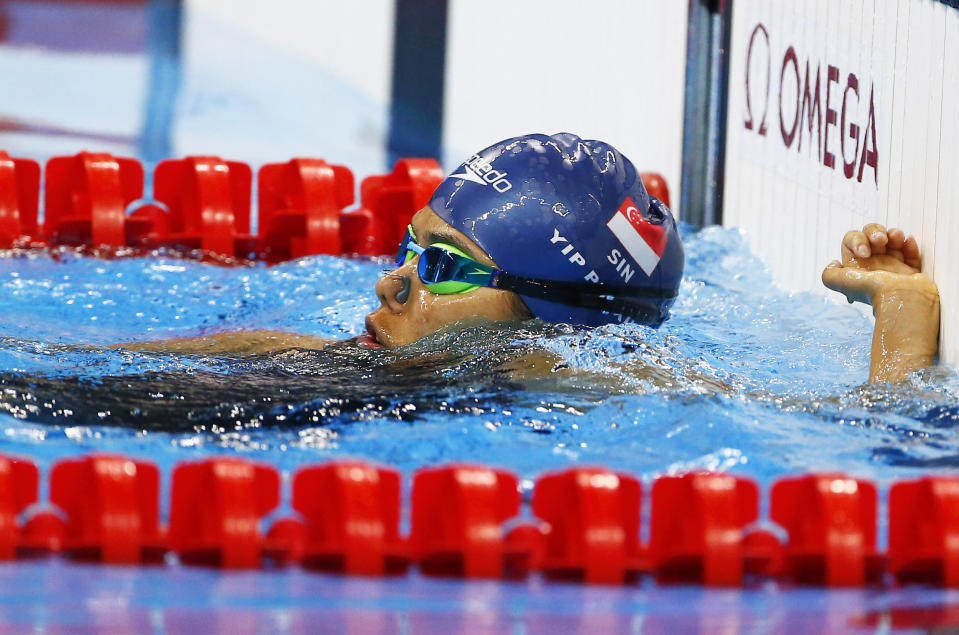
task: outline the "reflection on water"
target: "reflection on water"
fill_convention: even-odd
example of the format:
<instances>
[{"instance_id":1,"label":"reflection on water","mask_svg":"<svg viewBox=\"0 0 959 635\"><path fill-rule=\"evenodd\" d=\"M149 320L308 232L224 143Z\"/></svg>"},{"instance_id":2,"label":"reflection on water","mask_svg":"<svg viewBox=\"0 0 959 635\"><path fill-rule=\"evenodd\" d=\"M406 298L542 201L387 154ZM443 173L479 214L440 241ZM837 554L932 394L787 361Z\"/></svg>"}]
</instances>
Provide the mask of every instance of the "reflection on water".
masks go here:
<instances>
[{"instance_id":1,"label":"reflection on water","mask_svg":"<svg viewBox=\"0 0 959 635\"><path fill-rule=\"evenodd\" d=\"M881 628L945 631L959 627L959 595L956 591L914 587L889 590L781 589L771 585L740 590L679 586L608 587L549 583L535 577L527 582L430 579L414 575L393 579L325 576L296 569L285 571L220 571L192 568L140 568L75 565L53 560L0 565L0 628L14 632L101 632L304 633L319 632L346 633L552 633L819 632L874 632Z\"/></svg>"},{"instance_id":2,"label":"reflection on water","mask_svg":"<svg viewBox=\"0 0 959 635\"><path fill-rule=\"evenodd\" d=\"M277 266L225 267L163 257L104 260L63 252L0 257L0 406L6 449L47 460L90 448L144 455L165 463L206 451L241 452L288 467L333 456L364 456L404 468L450 460L475 460L512 467L527 476L572 462L601 463L647 475L699 467L738 470L763 480L800 470L839 469L880 480L959 465L955 430L959 417L959 379L951 368L930 369L896 385L866 386L870 322L854 309L810 294L787 294L773 284L735 231L715 228L685 234L689 270L672 318L658 330L629 324L589 330L531 322L521 325L471 325L437 334L402 350L368 350L347 342L321 350L289 350L270 355L219 357L149 353L105 348L106 344L252 328L289 330L342 340L362 331L363 318L374 306L372 287L384 264L319 256Z\"/></svg>"}]
</instances>

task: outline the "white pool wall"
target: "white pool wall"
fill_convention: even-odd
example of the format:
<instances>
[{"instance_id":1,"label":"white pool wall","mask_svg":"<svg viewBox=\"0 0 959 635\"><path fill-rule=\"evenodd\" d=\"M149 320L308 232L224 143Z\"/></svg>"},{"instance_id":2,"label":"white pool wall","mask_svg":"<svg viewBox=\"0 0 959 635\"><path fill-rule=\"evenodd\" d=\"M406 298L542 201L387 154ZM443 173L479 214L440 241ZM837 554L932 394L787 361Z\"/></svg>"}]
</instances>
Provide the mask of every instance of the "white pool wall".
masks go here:
<instances>
[{"instance_id":1,"label":"white pool wall","mask_svg":"<svg viewBox=\"0 0 959 635\"><path fill-rule=\"evenodd\" d=\"M258 164L301 156L318 157L350 167L358 178L383 172L386 165L392 65L394 4L393 0L352 0L348 2L314 2L275 0L268 3L249 0L184 0L182 47L182 83L177 99L172 142L176 155L213 154Z\"/></svg>"},{"instance_id":2,"label":"white pool wall","mask_svg":"<svg viewBox=\"0 0 959 635\"><path fill-rule=\"evenodd\" d=\"M940 288L942 307L941 358L952 364L959 364L959 298L955 292L959 272L959 252L952 242L959 234L959 10L931 0L809 0L799 3L782 0L735 0L733 13L723 225L744 227L752 249L767 262L778 281L791 290L821 290L820 272L828 262L839 257L842 234L874 220L916 235L923 254L923 270L934 278ZM819 66L823 128L827 124L826 87L830 85L829 110L836 110L836 123L829 126L828 146L818 149L816 117L811 138L806 117L795 132L797 90L793 59L798 61L800 114L804 104L806 60L810 60L810 96L815 94L814 70ZM876 169L862 160L865 129L870 129L867 150L876 152ZM824 165L827 150L836 157L833 169ZM836 67L837 82L828 82L828 66ZM765 135L758 134L763 114L767 113ZM849 74L855 75L859 95L850 87ZM846 96L846 121L843 129L842 108ZM851 177L846 177L845 163L853 165ZM798 128L802 126L803 144L799 149ZM750 39L754 40L748 73Z\"/></svg>"},{"instance_id":3,"label":"white pool wall","mask_svg":"<svg viewBox=\"0 0 959 635\"><path fill-rule=\"evenodd\" d=\"M643 170L663 173L677 203L681 160L687 9L685 1L619 0L585 3L574 0L485 1L449 0L443 139L446 168L453 168L472 152L503 138L531 132L571 132L612 142ZM197 113L206 101L243 92L252 112L262 112L274 120L265 125L275 152L297 150L309 140L315 154L327 154L331 160L358 154L348 146L369 147L369 153L384 160L391 88L394 4L393 0L362 0L350 3L277 1L267 4L250 0L186 0L184 75L187 83L180 99L175 142L178 152L187 153L207 147L220 124ZM248 52L262 46L266 57L282 51L292 64L323 69L322 76L287 76L274 66L260 65ZM242 156L265 143L254 125L241 138L225 139L221 153ZM319 87L334 81L357 96L354 100ZM301 136L274 134L276 128L301 129ZM334 121L317 118L335 106ZM283 111L281 118L268 111Z\"/></svg>"},{"instance_id":4,"label":"white pool wall","mask_svg":"<svg viewBox=\"0 0 959 635\"><path fill-rule=\"evenodd\" d=\"M96 21L101 11L99 7L85 3L28 2L24 0L5 0L0 8L7 22L0 40L0 75L3 79L0 114L0 148L15 156L25 156L42 159L56 154L75 153L79 146L127 155L136 150L137 139L142 128L149 75L149 57L142 51L121 50L106 54L46 47L44 30L36 27L44 21L61 22L52 31L63 33L65 24L75 29ZM117 5L108 21L109 27L129 33L146 29L142 7Z\"/></svg>"},{"instance_id":5,"label":"white pool wall","mask_svg":"<svg viewBox=\"0 0 959 635\"><path fill-rule=\"evenodd\" d=\"M578 0L450 0L444 119L444 144L449 162L463 160L463 152L471 152L502 138L530 132L575 132L582 137L605 139L627 155L640 170L659 172L668 180L674 205L678 205L682 141L687 20L687 0L605 0L585 3Z\"/></svg>"}]
</instances>

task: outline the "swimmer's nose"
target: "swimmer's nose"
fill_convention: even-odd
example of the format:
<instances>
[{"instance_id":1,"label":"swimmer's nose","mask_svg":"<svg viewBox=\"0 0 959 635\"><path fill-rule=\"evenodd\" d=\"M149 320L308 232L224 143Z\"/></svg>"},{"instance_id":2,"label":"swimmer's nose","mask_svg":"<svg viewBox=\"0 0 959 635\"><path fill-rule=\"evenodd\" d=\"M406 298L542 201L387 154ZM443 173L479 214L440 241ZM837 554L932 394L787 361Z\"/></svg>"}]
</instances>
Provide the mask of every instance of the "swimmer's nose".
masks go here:
<instances>
[{"instance_id":1,"label":"swimmer's nose","mask_svg":"<svg viewBox=\"0 0 959 635\"><path fill-rule=\"evenodd\" d=\"M382 305L389 309L392 313L397 314L402 313L404 304L408 301L411 287L411 280L408 276L396 274L387 274L378 281L375 288L378 297Z\"/></svg>"}]
</instances>

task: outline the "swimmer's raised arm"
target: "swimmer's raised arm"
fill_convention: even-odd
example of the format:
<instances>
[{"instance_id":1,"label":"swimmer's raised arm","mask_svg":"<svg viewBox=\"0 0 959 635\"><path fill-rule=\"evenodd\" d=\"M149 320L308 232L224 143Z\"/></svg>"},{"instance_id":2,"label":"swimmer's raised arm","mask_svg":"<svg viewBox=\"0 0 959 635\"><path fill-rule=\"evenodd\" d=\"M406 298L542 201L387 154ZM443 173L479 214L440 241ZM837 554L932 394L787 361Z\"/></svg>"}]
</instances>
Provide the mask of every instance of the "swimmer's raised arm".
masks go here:
<instances>
[{"instance_id":1,"label":"swimmer's raised arm","mask_svg":"<svg viewBox=\"0 0 959 635\"><path fill-rule=\"evenodd\" d=\"M920 252L915 237L908 237L899 229L888 229L872 222L861 230L848 231L842 242L842 261L832 261L822 272L823 283L829 288L844 294L849 302L860 301L871 305L876 319L872 343L869 382L878 383L900 380L910 372L934 365L937 351L940 313L938 288L930 278L921 272Z\"/></svg>"},{"instance_id":2,"label":"swimmer's raised arm","mask_svg":"<svg viewBox=\"0 0 959 635\"><path fill-rule=\"evenodd\" d=\"M190 354L259 354L294 348L319 349L329 345L333 340L289 332L260 330L221 333L205 336L179 338L118 344L111 347L130 350Z\"/></svg>"}]
</instances>

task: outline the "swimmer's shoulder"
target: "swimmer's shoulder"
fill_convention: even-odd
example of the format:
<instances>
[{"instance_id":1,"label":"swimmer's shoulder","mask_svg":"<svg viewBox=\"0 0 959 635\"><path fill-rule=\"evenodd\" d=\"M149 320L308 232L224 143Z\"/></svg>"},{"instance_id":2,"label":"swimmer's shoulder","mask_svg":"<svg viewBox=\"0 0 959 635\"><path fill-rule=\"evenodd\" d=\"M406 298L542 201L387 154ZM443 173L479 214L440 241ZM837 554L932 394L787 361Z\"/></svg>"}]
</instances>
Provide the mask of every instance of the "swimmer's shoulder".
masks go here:
<instances>
[{"instance_id":1,"label":"swimmer's shoulder","mask_svg":"<svg viewBox=\"0 0 959 635\"><path fill-rule=\"evenodd\" d=\"M208 335L147 341L129 342L113 345L111 348L149 352L216 355L217 354L265 354L293 349L324 349L338 340L291 332L268 330L253 330L220 333Z\"/></svg>"}]
</instances>

